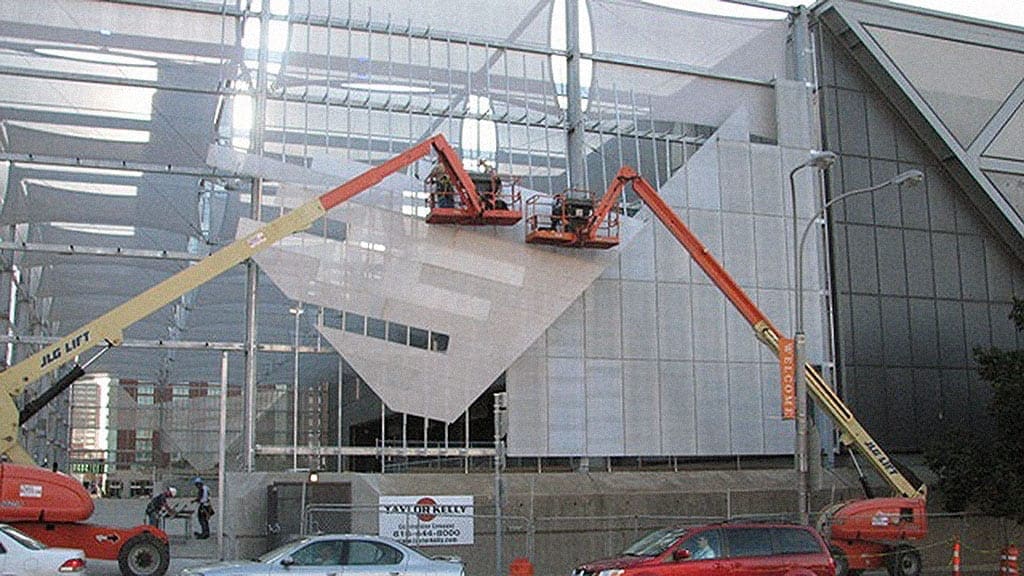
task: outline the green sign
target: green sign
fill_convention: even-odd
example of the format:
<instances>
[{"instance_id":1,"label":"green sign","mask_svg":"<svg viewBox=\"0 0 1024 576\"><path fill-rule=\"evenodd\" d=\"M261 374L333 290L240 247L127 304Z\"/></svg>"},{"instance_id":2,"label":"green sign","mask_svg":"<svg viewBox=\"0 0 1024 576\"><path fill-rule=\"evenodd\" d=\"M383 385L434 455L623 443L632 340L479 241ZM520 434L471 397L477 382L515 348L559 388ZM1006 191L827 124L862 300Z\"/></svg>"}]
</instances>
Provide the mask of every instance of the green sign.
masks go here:
<instances>
[{"instance_id":1,"label":"green sign","mask_svg":"<svg viewBox=\"0 0 1024 576\"><path fill-rule=\"evenodd\" d=\"M91 473L96 474L104 472L104 462L86 461L70 462L70 469L72 473Z\"/></svg>"}]
</instances>

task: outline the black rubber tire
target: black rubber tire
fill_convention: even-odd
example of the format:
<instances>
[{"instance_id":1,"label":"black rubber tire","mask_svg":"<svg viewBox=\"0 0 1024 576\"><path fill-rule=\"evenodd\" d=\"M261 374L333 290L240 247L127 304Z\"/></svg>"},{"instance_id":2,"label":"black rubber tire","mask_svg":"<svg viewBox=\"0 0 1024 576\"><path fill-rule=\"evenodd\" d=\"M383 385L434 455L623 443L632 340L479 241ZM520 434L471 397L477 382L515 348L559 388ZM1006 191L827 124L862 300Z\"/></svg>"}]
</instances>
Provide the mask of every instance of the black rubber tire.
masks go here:
<instances>
[{"instance_id":1,"label":"black rubber tire","mask_svg":"<svg viewBox=\"0 0 1024 576\"><path fill-rule=\"evenodd\" d=\"M920 576L922 569L922 563L920 553L913 547L905 544L901 544L892 549L888 570L890 576Z\"/></svg>"},{"instance_id":2,"label":"black rubber tire","mask_svg":"<svg viewBox=\"0 0 1024 576\"><path fill-rule=\"evenodd\" d=\"M118 563L122 576L163 576L168 569L170 561L169 547L166 542L149 533L142 533L128 540L121 548L118 555Z\"/></svg>"}]
</instances>

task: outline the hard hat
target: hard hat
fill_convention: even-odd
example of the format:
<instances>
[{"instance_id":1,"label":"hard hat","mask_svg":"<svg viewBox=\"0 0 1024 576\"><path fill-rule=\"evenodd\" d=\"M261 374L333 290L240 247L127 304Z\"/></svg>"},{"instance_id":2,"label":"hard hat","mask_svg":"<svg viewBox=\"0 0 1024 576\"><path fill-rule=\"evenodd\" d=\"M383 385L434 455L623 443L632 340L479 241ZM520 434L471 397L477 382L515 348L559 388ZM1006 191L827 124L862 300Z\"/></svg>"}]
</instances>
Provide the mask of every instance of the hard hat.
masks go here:
<instances>
[{"instance_id":1,"label":"hard hat","mask_svg":"<svg viewBox=\"0 0 1024 576\"><path fill-rule=\"evenodd\" d=\"M177 493L177 491L175 487L168 487L167 489L167 493L171 498L176 497Z\"/></svg>"},{"instance_id":2,"label":"hard hat","mask_svg":"<svg viewBox=\"0 0 1024 576\"><path fill-rule=\"evenodd\" d=\"M196 484L203 484L203 481L201 477L196 477L193 479L193 483Z\"/></svg>"}]
</instances>

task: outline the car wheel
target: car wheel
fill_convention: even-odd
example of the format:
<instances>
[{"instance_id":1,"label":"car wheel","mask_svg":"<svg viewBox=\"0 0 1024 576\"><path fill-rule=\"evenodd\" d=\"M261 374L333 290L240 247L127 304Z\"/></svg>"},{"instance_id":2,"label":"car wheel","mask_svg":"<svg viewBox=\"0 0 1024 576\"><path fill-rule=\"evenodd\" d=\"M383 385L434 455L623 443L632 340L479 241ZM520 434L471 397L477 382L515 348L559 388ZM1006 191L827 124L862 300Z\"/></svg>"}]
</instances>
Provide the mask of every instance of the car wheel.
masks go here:
<instances>
[{"instance_id":1,"label":"car wheel","mask_svg":"<svg viewBox=\"0 0 1024 576\"><path fill-rule=\"evenodd\" d=\"M911 546L903 544L895 547L892 552L889 567L889 572L891 576L920 576L922 567L920 554L916 549Z\"/></svg>"},{"instance_id":2,"label":"car wheel","mask_svg":"<svg viewBox=\"0 0 1024 576\"><path fill-rule=\"evenodd\" d=\"M849 563L846 554L840 549L836 547L831 547L830 551L835 563L835 576L849 576Z\"/></svg>"},{"instance_id":3,"label":"car wheel","mask_svg":"<svg viewBox=\"0 0 1024 576\"><path fill-rule=\"evenodd\" d=\"M170 558L168 544L150 533L143 533L131 538L122 546L118 556L118 563L122 576L164 576L169 566Z\"/></svg>"}]
</instances>

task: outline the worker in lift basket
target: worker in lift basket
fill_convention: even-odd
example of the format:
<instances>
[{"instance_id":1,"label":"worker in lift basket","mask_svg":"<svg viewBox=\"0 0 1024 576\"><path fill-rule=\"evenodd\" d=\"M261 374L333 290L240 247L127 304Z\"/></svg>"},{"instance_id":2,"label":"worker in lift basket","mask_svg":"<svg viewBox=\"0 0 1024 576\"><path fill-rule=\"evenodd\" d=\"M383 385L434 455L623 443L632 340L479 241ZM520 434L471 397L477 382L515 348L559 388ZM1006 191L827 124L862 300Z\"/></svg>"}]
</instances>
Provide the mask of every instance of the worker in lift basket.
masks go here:
<instances>
[{"instance_id":1,"label":"worker in lift basket","mask_svg":"<svg viewBox=\"0 0 1024 576\"><path fill-rule=\"evenodd\" d=\"M163 491L152 497L148 503L145 512L147 516L148 524L155 527L159 527L161 517L172 515L176 512L170 504L169 499L176 497L176 488L172 487L166 487Z\"/></svg>"},{"instance_id":2,"label":"worker in lift basket","mask_svg":"<svg viewBox=\"0 0 1024 576\"><path fill-rule=\"evenodd\" d=\"M196 495L193 501L198 504L196 512L201 531L193 533L197 539L206 539L210 537L209 518L214 514L210 499L209 489L200 477L196 477L193 481L196 488Z\"/></svg>"}]
</instances>

